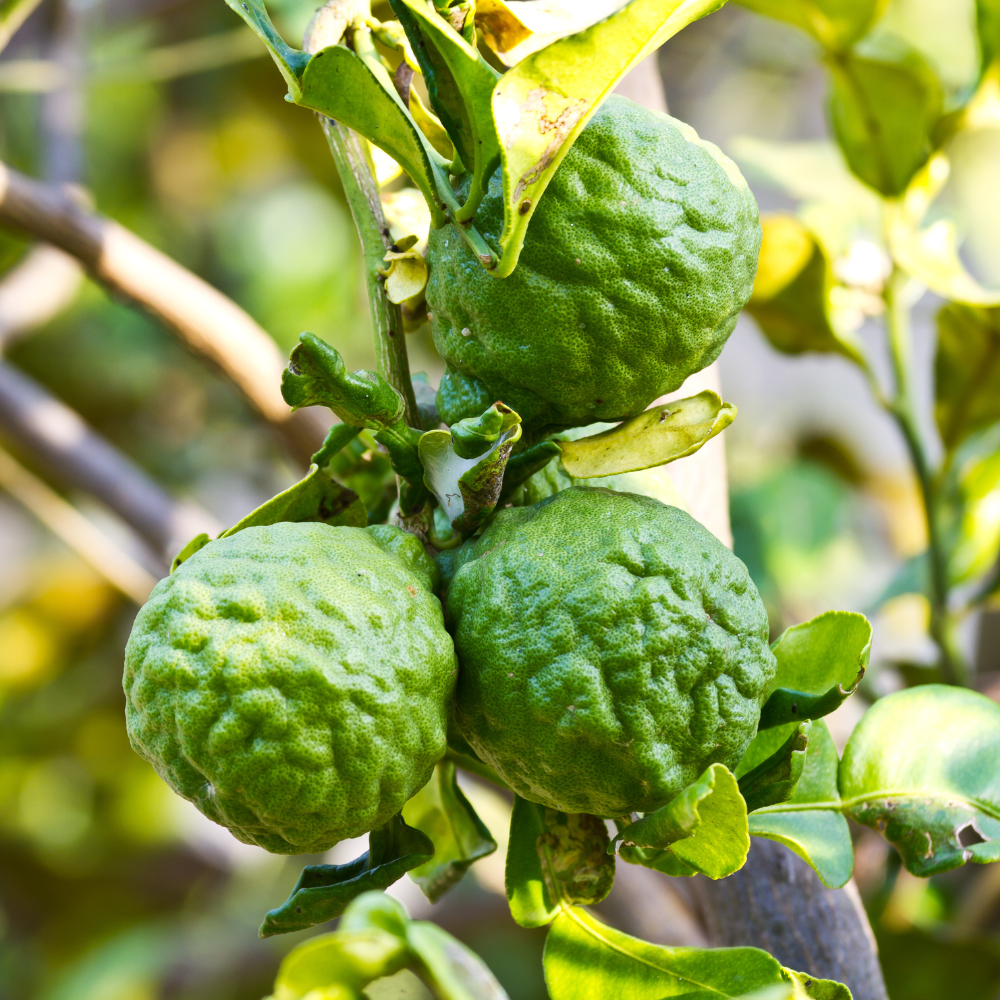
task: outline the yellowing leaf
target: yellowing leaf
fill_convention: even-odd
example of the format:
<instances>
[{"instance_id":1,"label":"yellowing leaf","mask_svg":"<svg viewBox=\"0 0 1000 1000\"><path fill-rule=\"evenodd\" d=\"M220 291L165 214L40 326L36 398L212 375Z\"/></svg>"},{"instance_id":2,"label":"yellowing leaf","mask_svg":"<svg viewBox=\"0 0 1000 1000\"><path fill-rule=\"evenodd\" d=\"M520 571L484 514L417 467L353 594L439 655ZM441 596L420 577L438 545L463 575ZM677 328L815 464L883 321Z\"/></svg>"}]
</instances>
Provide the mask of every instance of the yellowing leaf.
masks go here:
<instances>
[{"instance_id":1,"label":"yellowing leaf","mask_svg":"<svg viewBox=\"0 0 1000 1000\"><path fill-rule=\"evenodd\" d=\"M428 272L427 263L421 254L412 248L400 252L388 251L383 259L389 264L385 280L385 288L389 300L396 304L401 304L422 294L427 282Z\"/></svg>"}]
</instances>

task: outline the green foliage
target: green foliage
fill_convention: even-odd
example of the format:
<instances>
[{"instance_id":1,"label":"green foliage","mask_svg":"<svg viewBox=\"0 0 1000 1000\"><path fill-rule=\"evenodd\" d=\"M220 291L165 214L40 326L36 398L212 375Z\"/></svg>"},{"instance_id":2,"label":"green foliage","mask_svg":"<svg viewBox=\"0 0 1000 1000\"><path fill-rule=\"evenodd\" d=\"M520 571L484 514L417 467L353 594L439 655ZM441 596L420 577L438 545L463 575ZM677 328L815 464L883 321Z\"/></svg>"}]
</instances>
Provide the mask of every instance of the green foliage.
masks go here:
<instances>
[{"instance_id":1,"label":"green foliage","mask_svg":"<svg viewBox=\"0 0 1000 1000\"><path fill-rule=\"evenodd\" d=\"M296 97L301 93L300 78L309 60L308 54L287 45L275 28L265 7L264 0L226 0L227 5L238 14L263 41L283 76L291 94Z\"/></svg>"},{"instance_id":2,"label":"green foliage","mask_svg":"<svg viewBox=\"0 0 1000 1000\"><path fill-rule=\"evenodd\" d=\"M407 872L427 863L435 853L435 846L423 832L408 825L401 815L396 815L385 824L369 833L369 850L353 861L342 865L325 864L305 866L287 902L265 914L259 933L261 937L298 931L341 916L351 901L367 891L384 889L397 881Z\"/></svg>"},{"instance_id":3,"label":"green foliage","mask_svg":"<svg viewBox=\"0 0 1000 1000\"><path fill-rule=\"evenodd\" d=\"M887 0L737 0L741 5L757 12L792 24L811 34L824 48L831 52L845 51L864 34L887 5Z\"/></svg>"},{"instance_id":4,"label":"green foliage","mask_svg":"<svg viewBox=\"0 0 1000 1000\"><path fill-rule=\"evenodd\" d=\"M981 72L985 75L1000 53L1000 4L995 0L976 0L977 32L979 41L981 58Z\"/></svg>"},{"instance_id":5,"label":"green foliage","mask_svg":"<svg viewBox=\"0 0 1000 1000\"><path fill-rule=\"evenodd\" d=\"M797 726L795 730L775 752L751 770L747 770L738 778L739 790L745 802L748 813L769 805L773 805L786 801L793 795L802 774L807 752L811 721L807 720Z\"/></svg>"},{"instance_id":6,"label":"green foliage","mask_svg":"<svg viewBox=\"0 0 1000 1000\"><path fill-rule=\"evenodd\" d=\"M771 645L778 665L772 691L761 712L760 730L792 722L819 718L832 712L857 690L868 666L873 628L864 616L856 613L832 611L788 629Z\"/></svg>"}]
</instances>

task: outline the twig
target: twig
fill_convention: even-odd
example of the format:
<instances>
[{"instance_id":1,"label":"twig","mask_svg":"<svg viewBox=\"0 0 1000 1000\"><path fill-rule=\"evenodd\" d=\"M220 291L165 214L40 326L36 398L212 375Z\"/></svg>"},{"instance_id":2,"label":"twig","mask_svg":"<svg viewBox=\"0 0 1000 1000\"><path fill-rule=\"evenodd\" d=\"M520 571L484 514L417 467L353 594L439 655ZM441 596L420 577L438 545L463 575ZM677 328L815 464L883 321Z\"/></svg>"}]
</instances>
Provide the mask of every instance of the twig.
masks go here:
<instances>
[{"instance_id":1,"label":"twig","mask_svg":"<svg viewBox=\"0 0 1000 1000\"><path fill-rule=\"evenodd\" d=\"M139 606L145 602L156 581L152 575L119 547L84 516L43 482L18 463L0 447L0 486L4 489L121 592Z\"/></svg>"},{"instance_id":2,"label":"twig","mask_svg":"<svg viewBox=\"0 0 1000 1000\"><path fill-rule=\"evenodd\" d=\"M12 37L24 22L39 5L42 0L0 0L0 50L4 49Z\"/></svg>"},{"instance_id":3,"label":"twig","mask_svg":"<svg viewBox=\"0 0 1000 1000\"><path fill-rule=\"evenodd\" d=\"M0 426L7 436L42 465L57 483L85 491L104 503L169 560L191 537L203 531L216 534L222 529L209 514L194 505L175 501L141 469L88 426L75 412L6 362L0 361Z\"/></svg>"},{"instance_id":4,"label":"twig","mask_svg":"<svg viewBox=\"0 0 1000 1000\"><path fill-rule=\"evenodd\" d=\"M69 306L76 297L83 281L83 269L75 258L50 245L40 244L31 249L23 259L0 279L0 352L21 335L48 322Z\"/></svg>"},{"instance_id":5,"label":"twig","mask_svg":"<svg viewBox=\"0 0 1000 1000\"><path fill-rule=\"evenodd\" d=\"M188 349L213 363L238 387L250 404L270 423L281 432L298 457L305 461L321 442L328 420L306 410L290 413L280 394L280 376L285 362L272 339L245 311L210 285L120 225L82 206L66 189L42 184L0 164L0 224L20 230L54 245L80 260L89 274L115 294L146 310L166 325Z\"/></svg>"}]
</instances>

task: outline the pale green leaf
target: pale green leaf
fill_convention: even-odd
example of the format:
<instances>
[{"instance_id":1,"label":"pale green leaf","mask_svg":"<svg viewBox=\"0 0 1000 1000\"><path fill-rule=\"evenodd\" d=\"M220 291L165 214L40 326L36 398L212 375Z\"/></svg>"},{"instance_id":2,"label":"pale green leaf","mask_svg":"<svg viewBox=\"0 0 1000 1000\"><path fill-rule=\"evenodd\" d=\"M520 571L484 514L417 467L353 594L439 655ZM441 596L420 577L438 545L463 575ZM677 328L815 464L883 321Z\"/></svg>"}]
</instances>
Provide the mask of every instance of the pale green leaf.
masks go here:
<instances>
[{"instance_id":1,"label":"pale green leaf","mask_svg":"<svg viewBox=\"0 0 1000 1000\"><path fill-rule=\"evenodd\" d=\"M706 442L731 424L736 415L736 407L722 401L716 393L706 390L695 396L657 405L635 417L598 434L571 441L559 441L562 465L570 476L577 478L603 477L652 468L693 454Z\"/></svg>"},{"instance_id":2,"label":"pale green leaf","mask_svg":"<svg viewBox=\"0 0 1000 1000\"><path fill-rule=\"evenodd\" d=\"M494 852L498 845L458 786L454 762L441 761L437 765L430 781L405 804L402 814L408 824L424 833L434 845L433 859L408 873L431 902L435 902L462 878L472 863Z\"/></svg>"},{"instance_id":3,"label":"pale green leaf","mask_svg":"<svg viewBox=\"0 0 1000 1000\"><path fill-rule=\"evenodd\" d=\"M744 799L748 813L767 806L775 805L788 800L794 792L802 773L807 751L811 720L799 724L782 744L771 754L754 767L738 775L739 790Z\"/></svg>"},{"instance_id":4,"label":"pale green leaf","mask_svg":"<svg viewBox=\"0 0 1000 1000\"><path fill-rule=\"evenodd\" d=\"M836 52L846 50L865 33L885 7L888 0L736 0L742 5L761 14L792 24L807 32L829 51Z\"/></svg>"},{"instance_id":5,"label":"pale green leaf","mask_svg":"<svg viewBox=\"0 0 1000 1000\"><path fill-rule=\"evenodd\" d=\"M788 847L814 868L825 886L838 889L849 881L853 868L853 846L847 821L842 814L838 783L839 760L836 748L823 719L812 722L804 766L792 797L786 802L766 807L749 814L749 834L777 841ZM748 764L767 757L797 726L793 723L759 733L737 771L737 775Z\"/></svg>"},{"instance_id":6,"label":"pale green leaf","mask_svg":"<svg viewBox=\"0 0 1000 1000\"><path fill-rule=\"evenodd\" d=\"M766 729L793 721L819 718L833 711L856 690L868 666L872 635L871 625L863 615L853 612L830 611L786 630L771 646L778 664L770 695L762 710L759 727Z\"/></svg>"},{"instance_id":7,"label":"pale green leaf","mask_svg":"<svg viewBox=\"0 0 1000 1000\"><path fill-rule=\"evenodd\" d=\"M954 449L970 434L1000 420L1000 309L987 309L949 302L937 314L938 336L935 363L935 418L943 442L948 449Z\"/></svg>"},{"instance_id":8,"label":"pale green leaf","mask_svg":"<svg viewBox=\"0 0 1000 1000\"><path fill-rule=\"evenodd\" d=\"M561 39L525 58L499 80L493 93L492 108L503 159L504 226L500 239L502 256L496 276L507 277L516 266L528 224L548 184L572 144L618 81L637 63L689 23L719 8L725 0L632 0L619 11L580 32Z\"/></svg>"},{"instance_id":9,"label":"pale green leaf","mask_svg":"<svg viewBox=\"0 0 1000 1000\"><path fill-rule=\"evenodd\" d=\"M291 47L283 40L275 28L268 14L263 0L226 0L227 5L238 14L263 41L283 76L293 99L297 101L301 94L301 77L310 59L310 54Z\"/></svg>"},{"instance_id":10,"label":"pale green leaf","mask_svg":"<svg viewBox=\"0 0 1000 1000\"><path fill-rule=\"evenodd\" d=\"M740 794L736 778L723 764L717 763L712 765L694 782L663 807L620 829L616 840L622 840L621 856L623 860L679 874L700 873L714 879L726 877L743 867L749 848L749 837L746 804ZM679 860L688 872L673 867L673 859Z\"/></svg>"},{"instance_id":11,"label":"pale green leaf","mask_svg":"<svg viewBox=\"0 0 1000 1000\"><path fill-rule=\"evenodd\" d=\"M527 801L515 794L512 812L505 872L506 895L513 919L522 926L531 928L543 926L551 922L559 911L559 900L550 896L543 876L541 859L537 851L537 840L546 833L545 807Z\"/></svg>"},{"instance_id":12,"label":"pale green leaf","mask_svg":"<svg viewBox=\"0 0 1000 1000\"><path fill-rule=\"evenodd\" d=\"M977 30L980 48L982 72L986 72L1000 55L1000 0L976 0Z\"/></svg>"},{"instance_id":13,"label":"pale green leaf","mask_svg":"<svg viewBox=\"0 0 1000 1000\"><path fill-rule=\"evenodd\" d=\"M412 249L399 252L390 250L385 254L384 261L389 264L385 274L385 286L387 297L395 304L401 304L422 295L426 285L428 276L428 268L425 258L417 251Z\"/></svg>"},{"instance_id":14,"label":"pale green leaf","mask_svg":"<svg viewBox=\"0 0 1000 1000\"><path fill-rule=\"evenodd\" d=\"M543 960L550 1000L579 1000L583 997L605 1000L667 1000L672 997L687 1000L721 1000L748 997L772 986L791 985L790 991L764 994L768 1000L780 997L806 998L812 996L826 1000L851 1000L848 989L817 980L815 989L799 982L768 953L754 948L705 949L684 947L667 947L647 943L602 924L583 909L575 907L561 912L548 933ZM827 992L817 992L821 983Z\"/></svg>"},{"instance_id":15,"label":"pale green leaf","mask_svg":"<svg viewBox=\"0 0 1000 1000\"><path fill-rule=\"evenodd\" d=\"M849 738L839 770L839 787L845 808L854 820L879 830L898 849L909 872L924 877L955 868L970 860L983 864L1000 858L1000 706L984 696L968 690L942 685L924 685L885 696L870 708Z\"/></svg>"},{"instance_id":16,"label":"pale green leaf","mask_svg":"<svg viewBox=\"0 0 1000 1000\"><path fill-rule=\"evenodd\" d=\"M434 924L426 921L409 921L406 930L406 941L422 979L430 985L435 995L446 1000L508 1000L508 996L484 962L464 944Z\"/></svg>"},{"instance_id":17,"label":"pale green leaf","mask_svg":"<svg viewBox=\"0 0 1000 1000\"><path fill-rule=\"evenodd\" d=\"M170 571L172 573L191 556L210 542L210 536L206 533L201 533L189 541L179 552L172 561Z\"/></svg>"},{"instance_id":18,"label":"pale green leaf","mask_svg":"<svg viewBox=\"0 0 1000 1000\"><path fill-rule=\"evenodd\" d=\"M829 100L829 111L835 136L852 171L863 181L881 194L892 197L902 194L916 173L927 161L933 151L932 134L941 116L943 99L940 84L930 67L915 51L900 43L891 50L887 48L864 55L854 52L827 60L832 82Z\"/></svg>"}]
</instances>

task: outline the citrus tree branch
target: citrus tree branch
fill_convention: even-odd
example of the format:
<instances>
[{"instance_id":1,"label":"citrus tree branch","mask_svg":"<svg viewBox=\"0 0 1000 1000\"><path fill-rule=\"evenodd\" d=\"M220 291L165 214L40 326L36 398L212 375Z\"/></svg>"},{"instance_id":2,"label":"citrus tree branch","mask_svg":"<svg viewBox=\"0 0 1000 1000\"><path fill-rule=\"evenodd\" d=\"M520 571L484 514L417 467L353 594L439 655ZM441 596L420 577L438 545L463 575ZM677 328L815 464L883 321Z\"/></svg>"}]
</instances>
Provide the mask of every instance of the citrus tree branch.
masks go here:
<instances>
[{"instance_id":1,"label":"citrus tree branch","mask_svg":"<svg viewBox=\"0 0 1000 1000\"><path fill-rule=\"evenodd\" d=\"M137 305L161 321L191 351L214 365L235 384L249 403L282 434L296 455L304 460L318 447L328 422L309 410L290 413L279 391L284 359L272 339L244 310L200 278L117 223L81 205L65 188L39 183L0 163L0 223L53 245L79 260L89 274L115 295Z\"/></svg>"}]
</instances>

